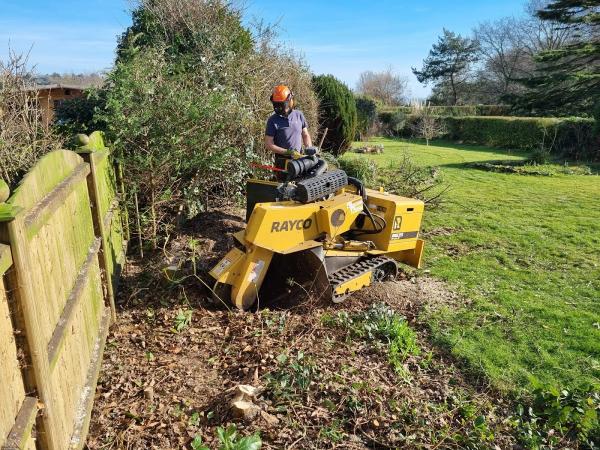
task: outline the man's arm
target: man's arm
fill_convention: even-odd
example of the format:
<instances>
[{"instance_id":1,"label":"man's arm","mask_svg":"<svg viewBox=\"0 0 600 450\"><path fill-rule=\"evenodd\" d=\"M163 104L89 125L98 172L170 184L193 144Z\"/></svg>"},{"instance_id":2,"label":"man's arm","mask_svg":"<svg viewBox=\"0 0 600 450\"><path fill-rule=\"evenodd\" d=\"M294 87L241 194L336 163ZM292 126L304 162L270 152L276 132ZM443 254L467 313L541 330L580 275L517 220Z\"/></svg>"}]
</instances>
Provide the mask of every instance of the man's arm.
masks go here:
<instances>
[{"instance_id":1,"label":"man's arm","mask_svg":"<svg viewBox=\"0 0 600 450\"><path fill-rule=\"evenodd\" d=\"M267 150L271 151L276 154L286 155L289 152L285 149L276 145L275 145L273 136L265 135L264 143Z\"/></svg>"},{"instance_id":2,"label":"man's arm","mask_svg":"<svg viewBox=\"0 0 600 450\"><path fill-rule=\"evenodd\" d=\"M305 147L312 147L312 141L308 128L304 127L302 130L302 139Z\"/></svg>"}]
</instances>

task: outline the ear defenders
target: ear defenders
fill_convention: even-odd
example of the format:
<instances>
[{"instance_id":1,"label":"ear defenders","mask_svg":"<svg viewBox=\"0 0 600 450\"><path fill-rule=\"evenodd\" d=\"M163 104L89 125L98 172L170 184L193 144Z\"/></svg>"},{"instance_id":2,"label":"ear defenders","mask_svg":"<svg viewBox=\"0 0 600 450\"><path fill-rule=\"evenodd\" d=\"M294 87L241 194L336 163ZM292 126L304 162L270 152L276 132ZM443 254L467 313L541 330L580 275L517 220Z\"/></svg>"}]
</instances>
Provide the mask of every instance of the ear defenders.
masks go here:
<instances>
[{"instance_id":1,"label":"ear defenders","mask_svg":"<svg viewBox=\"0 0 600 450\"><path fill-rule=\"evenodd\" d=\"M273 99L273 94L271 94L270 99L271 102L274 103L284 103L286 102L289 103L289 107L292 109L294 108L295 104L294 95L293 91L290 90L290 93L285 101L285 102L275 102Z\"/></svg>"}]
</instances>

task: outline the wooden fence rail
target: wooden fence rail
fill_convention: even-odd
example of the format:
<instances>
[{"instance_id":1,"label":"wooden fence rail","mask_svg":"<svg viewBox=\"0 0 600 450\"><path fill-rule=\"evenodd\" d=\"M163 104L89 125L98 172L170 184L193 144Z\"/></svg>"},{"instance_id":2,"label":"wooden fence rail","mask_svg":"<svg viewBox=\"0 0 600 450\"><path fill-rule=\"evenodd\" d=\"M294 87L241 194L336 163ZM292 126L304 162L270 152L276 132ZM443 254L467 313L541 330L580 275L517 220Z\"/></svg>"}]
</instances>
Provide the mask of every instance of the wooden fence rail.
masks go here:
<instances>
[{"instance_id":1,"label":"wooden fence rail","mask_svg":"<svg viewBox=\"0 0 600 450\"><path fill-rule=\"evenodd\" d=\"M85 442L102 355L111 319L115 317L114 299L120 268L124 264L125 244L118 199L117 181L109 153L103 144L101 134L93 132L79 154L63 149L45 155L25 177L9 199L0 198L0 223L0 355L3 363L0 367L0 449L80 450Z\"/></svg>"}]
</instances>

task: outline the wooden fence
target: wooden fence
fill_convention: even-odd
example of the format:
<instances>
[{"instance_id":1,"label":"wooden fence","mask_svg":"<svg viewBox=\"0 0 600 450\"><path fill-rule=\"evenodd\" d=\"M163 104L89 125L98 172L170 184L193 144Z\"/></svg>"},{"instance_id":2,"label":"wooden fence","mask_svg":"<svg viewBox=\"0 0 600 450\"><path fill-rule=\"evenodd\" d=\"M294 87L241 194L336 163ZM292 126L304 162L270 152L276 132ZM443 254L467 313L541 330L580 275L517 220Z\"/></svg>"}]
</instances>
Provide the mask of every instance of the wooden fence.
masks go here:
<instances>
[{"instance_id":1,"label":"wooden fence","mask_svg":"<svg viewBox=\"0 0 600 450\"><path fill-rule=\"evenodd\" d=\"M114 316L114 298L118 276L124 261L125 242L118 199L117 179L111 159L99 133L93 133L79 154L63 149L45 155L26 176L6 203L0 203L0 374L0 449L80 450L85 442L105 342L111 320Z\"/></svg>"}]
</instances>

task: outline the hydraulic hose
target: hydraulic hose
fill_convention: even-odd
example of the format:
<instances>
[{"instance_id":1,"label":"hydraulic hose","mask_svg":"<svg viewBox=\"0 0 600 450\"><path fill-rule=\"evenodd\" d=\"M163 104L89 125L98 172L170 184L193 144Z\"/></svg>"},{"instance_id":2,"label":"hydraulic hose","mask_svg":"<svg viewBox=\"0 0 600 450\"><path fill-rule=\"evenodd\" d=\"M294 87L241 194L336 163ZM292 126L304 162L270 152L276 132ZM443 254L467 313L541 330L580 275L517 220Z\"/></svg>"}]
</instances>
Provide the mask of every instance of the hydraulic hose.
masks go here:
<instances>
[{"instance_id":1,"label":"hydraulic hose","mask_svg":"<svg viewBox=\"0 0 600 450\"><path fill-rule=\"evenodd\" d=\"M348 183L356 188L358 193L363 198L363 212L364 216L359 217L357 220L357 224L362 229L354 229L353 231L358 234L377 234L386 229L387 223L383 217L372 214L367 205L367 197L364 185L359 179L352 177L348 177ZM365 216L369 218L373 226L374 230L363 230L364 220ZM380 221L377 223L376 217Z\"/></svg>"}]
</instances>

